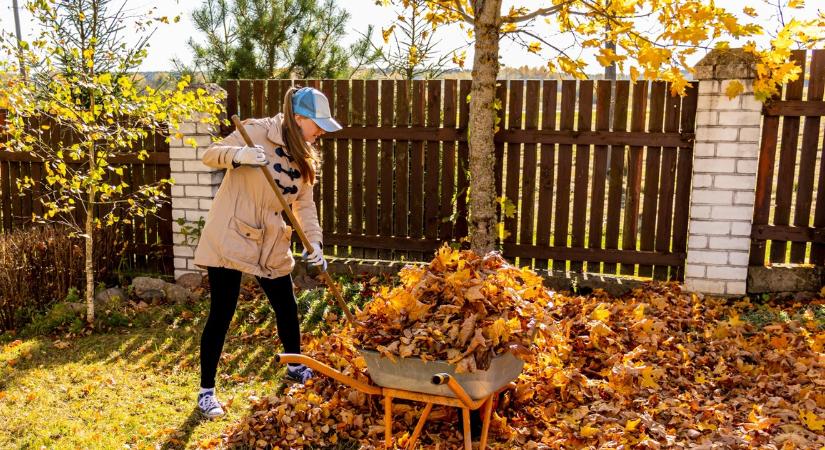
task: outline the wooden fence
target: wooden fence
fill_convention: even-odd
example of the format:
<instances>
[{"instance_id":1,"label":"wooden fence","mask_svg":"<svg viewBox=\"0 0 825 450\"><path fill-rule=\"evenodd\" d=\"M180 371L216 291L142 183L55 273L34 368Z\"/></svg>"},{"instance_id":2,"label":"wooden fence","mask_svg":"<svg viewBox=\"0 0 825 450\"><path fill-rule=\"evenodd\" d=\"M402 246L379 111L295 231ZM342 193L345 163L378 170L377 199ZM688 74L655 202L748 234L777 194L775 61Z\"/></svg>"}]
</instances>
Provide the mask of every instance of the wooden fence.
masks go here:
<instances>
[{"instance_id":1,"label":"wooden fence","mask_svg":"<svg viewBox=\"0 0 825 450\"><path fill-rule=\"evenodd\" d=\"M750 266L760 266L775 263L807 263L819 265L825 264L825 173L822 155L825 145L820 143L820 135L825 139L821 119L825 114L825 50L814 50L808 53L801 51L794 51L791 58L804 69L798 79L784 86L783 93L768 101L763 108L763 122L752 233L752 245L750 255Z\"/></svg>"},{"instance_id":2,"label":"wooden fence","mask_svg":"<svg viewBox=\"0 0 825 450\"><path fill-rule=\"evenodd\" d=\"M666 279L681 279L685 260L697 88L693 85L685 98L669 96L669 85L663 82L516 80L500 82L498 89L500 129L495 138L495 176L497 193L504 200L501 244L504 255L522 264L545 269L631 274ZM468 145L467 137L469 80L443 80L307 80L294 83L322 89L330 101L335 118L346 128L322 140L322 175L315 192L327 246L339 257L413 259L428 259L441 242L458 242L467 236ZM245 118L277 115L291 80L230 80L226 82L228 112Z\"/></svg>"},{"instance_id":3,"label":"wooden fence","mask_svg":"<svg viewBox=\"0 0 825 450\"><path fill-rule=\"evenodd\" d=\"M41 202L44 192L41 187L46 175L43 161L29 153L14 153L0 148L0 227L5 232L31 225L32 214L43 214L43 206ZM156 216L136 217L131 224L120 224L119 246L123 249L122 261L123 267L165 273L173 273L173 253L172 210L170 202L165 202ZM111 172L110 176L124 180L130 186L124 189L125 194L132 193L136 186L151 184L170 177L169 154L169 145L166 141L167 133L161 129L127 153L112 158L110 162L125 165L122 178ZM43 133L54 149L67 148L75 142L67 129L48 123L49 127ZM28 176L37 182L32 191L20 191L15 180ZM69 220L82 225L86 219L83 208L77 207ZM137 158L137 152L142 148L149 152L148 158L142 161ZM0 110L0 130L6 114ZM83 164L71 164L78 169Z\"/></svg>"}]
</instances>

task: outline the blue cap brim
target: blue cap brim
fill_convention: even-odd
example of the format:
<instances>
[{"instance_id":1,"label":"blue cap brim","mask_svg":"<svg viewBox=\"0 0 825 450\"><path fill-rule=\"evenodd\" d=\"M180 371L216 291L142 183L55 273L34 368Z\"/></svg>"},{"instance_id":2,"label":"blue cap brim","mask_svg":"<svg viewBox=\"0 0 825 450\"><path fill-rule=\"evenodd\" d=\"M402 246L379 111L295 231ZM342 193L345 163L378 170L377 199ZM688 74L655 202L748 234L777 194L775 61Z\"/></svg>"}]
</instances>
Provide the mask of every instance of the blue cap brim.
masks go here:
<instances>
[{"instance_id":1,"label":"blue cap brim","mask_svg":"<svg viewBox=\"0 0 825 450\"><path fill-rule=\"evenodd\" d=\"M335 132L340 130L344 128L334 119L332 118L312 118L313 121L322 129L326 132Z\"/></svg>"}]
</instances>

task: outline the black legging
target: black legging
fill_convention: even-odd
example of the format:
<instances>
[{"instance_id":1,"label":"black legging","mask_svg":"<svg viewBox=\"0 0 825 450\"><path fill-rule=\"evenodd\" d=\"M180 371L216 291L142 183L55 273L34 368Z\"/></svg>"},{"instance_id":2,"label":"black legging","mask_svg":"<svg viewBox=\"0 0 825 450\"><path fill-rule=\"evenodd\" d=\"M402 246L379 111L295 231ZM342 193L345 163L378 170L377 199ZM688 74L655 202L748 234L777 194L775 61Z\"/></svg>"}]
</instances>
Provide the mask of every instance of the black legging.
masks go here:
<instances>
[{"instance_id":1,"label":"black legging","mask_svg":"<svg viewBox=\"0 0 825 450\"><path fill-rule=\"evenodd\" d=\"M236 270L216 267L208 267L208 275L211 293L210 312L201 337L201 351L200 355L202 388L214 388L216 371L228 329L236 309L240 288L242 273ZM273 279L256 277L275 312L278 334L286 353L300 353L300 334L296 300L294 294L291 274Z\"/></svg>"}]
</instances>

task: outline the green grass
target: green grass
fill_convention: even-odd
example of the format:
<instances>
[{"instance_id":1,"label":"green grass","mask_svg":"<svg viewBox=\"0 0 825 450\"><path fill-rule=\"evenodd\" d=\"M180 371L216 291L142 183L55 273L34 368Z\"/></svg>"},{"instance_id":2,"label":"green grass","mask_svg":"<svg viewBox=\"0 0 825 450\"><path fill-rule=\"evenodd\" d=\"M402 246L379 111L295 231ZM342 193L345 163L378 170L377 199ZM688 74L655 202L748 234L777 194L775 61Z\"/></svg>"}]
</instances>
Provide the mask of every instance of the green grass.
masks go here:
<instances>
[{"instance_id":1,"label":"green grass","mask_svg":"<svg viewBox=\"0 0 825 450\"><path fill-rule=\"evenodd\" d=\"M104 333L66 339L62 336L25 338L19 343L7 336L0 338L0 436L0 448L30 449L41 448L121 449L128 448L196 448L200 442L220 437L222 432L249 412L250 396L262 397L277 392L282 386L280 379L282 369L273 359L279 350L273 312L264 297L242 300L229 332L218 372L218 396L227 406L227 416L213 421L201 419L196 408L196 396L199 385L199 338L208 310L208 299L201 300L181 313L181 309L168 306L151 307L138 322L146 325L120 328ZM312 315L304 314L304 333L323 325L323 311L327 308L320 291L306 291L299 296L299 309ZM353 302L362 303L359 283L346 282L343 290Z\"/></svg>"}]
</instances>

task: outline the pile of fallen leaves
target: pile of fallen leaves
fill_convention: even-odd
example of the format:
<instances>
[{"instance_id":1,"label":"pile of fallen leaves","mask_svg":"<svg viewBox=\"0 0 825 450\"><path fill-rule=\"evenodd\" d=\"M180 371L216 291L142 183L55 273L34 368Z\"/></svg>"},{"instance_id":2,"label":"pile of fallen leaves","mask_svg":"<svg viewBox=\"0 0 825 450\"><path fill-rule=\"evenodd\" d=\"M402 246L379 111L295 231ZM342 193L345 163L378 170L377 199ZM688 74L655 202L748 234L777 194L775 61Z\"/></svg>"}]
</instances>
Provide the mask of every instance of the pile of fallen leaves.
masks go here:
<instances>
[{"instance_id":1,"label":"pile of fallen leaves","mask_svg":"<svg viewBox=\"0 0 825 450\"><path fill-rule=\"evenodd\" d=\"M356 329L355 344L369 350L375 350L390 358L418 357L424 360L444 360L457 365L457 373L488 369L492 357L509 350L523 354L531 343L535 331L543 327L550 299L542 284L542 279L530 269L520 269L509 264L498 253L492 252L483 257L471 251L458 251L444 245L436 254L434 259L426 266L406 266L399 274L401 285L392 289L385 287L368 303L356 318L365 325Z\"/></svg>"},{"instance_id":2,"label":"pile of fallen leaves","mask_svg":"<svg viewBox=\"0 0 825 450\"><path fill-rule=\"evenodd\" d=\"M493 448L729 448L820 449L825 445L825 300L817 299L804 303L776 303L756 306L746 299L730 301L685 294L674 284L651 283L617 299L597 290L592 296L553 295L546 328L535 336L535 349L515 389L504 394L495 411L489 438ZM225 444L234 447L271 448L383 448L383 411L380 400L321 376L304 386L298 385L255 402L249 415L225 433ZM305 337L304 353L360 380L370 381L364 363L357 350L361 333L342 322L338 331L315 338ZM426 448L460 448L460 418L454 409L435 407L420 442ZM424 405L399 402L394 407L393 430L396 445L404 446ZM398 320L409 321L403 312Z\"/></svg>"}]
</instances>

